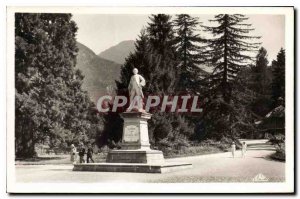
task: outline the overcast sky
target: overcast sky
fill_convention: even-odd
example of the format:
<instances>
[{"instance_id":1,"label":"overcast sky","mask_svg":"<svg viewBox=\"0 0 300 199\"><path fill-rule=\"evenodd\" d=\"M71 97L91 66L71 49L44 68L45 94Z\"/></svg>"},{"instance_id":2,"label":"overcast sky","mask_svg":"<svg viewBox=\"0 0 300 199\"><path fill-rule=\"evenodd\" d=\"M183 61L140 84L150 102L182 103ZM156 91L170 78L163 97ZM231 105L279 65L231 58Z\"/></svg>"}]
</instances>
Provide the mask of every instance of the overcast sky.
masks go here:
<instances>
[{"instance_id":1,"label":"overcast sky","mask_svg":"<svg viewBox=\"0 0 300 199\"><path fill-rule=\"evenodd\" d=\"M146 26L149 21L148 15L101 15L88 15L86 14L82 15L74 14L73 17L78 26L77 40L81 43L92 49L97 54L118 43L125 40L135 40L144 26ZM268 52L269 63L275 58L281 47L284 47L285 43L284 39L285 35L285 25L284 16L280 15L248 15L249 19L247 23L251 23L253 28L255 28L251 35L261 36L260 42L262 42L262 46L266 48ZM213 15L196 15L204 25L212 25L208 20L213 18Z\"/></svg>"}]
</instances>

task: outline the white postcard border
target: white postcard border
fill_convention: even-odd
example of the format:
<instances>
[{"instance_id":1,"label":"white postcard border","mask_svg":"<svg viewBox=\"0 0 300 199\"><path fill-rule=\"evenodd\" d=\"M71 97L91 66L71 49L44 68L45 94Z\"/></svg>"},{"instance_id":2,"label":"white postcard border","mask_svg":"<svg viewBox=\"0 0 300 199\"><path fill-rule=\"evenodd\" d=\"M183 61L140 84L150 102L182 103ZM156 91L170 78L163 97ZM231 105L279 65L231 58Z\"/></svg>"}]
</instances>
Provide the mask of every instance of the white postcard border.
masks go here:
<instances>
[{"instance_id":1,"label":"white postcard border","mask_svg":"<svg viewBox=\"0 0 300 199\"><path fill-rule=\"evenodd\" d=\"M294 192L294 11L292 7L8 7L7 10L7 102L7 192L14 193L56 193L152 193L271 193ZM174 14L178 13L201 14L232 13L255 14L285 15L285 24L286 28L285 33L286 65L286 170L286 182L282 183L180 183L99 183L17 183L15 180L15 151L14 133L15 103L14 58L14 12L36 12L90 14L150 14L163 13Z\"/></svg>"}]
</instances>

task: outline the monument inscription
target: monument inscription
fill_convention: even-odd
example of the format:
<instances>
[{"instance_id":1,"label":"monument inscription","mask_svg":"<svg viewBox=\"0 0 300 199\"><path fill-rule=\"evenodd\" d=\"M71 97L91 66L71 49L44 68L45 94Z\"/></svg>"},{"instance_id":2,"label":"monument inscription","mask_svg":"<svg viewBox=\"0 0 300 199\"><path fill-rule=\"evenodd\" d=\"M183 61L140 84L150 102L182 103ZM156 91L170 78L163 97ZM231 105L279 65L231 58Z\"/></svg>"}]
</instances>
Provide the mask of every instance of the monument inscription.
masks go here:
<instances>
[{"instance_id":1,"label":"monument inscription","mask_svg":"<svg viewBox=\"0 0 300 199\"><path fill-rule=\"evenodd\" d=\"M124 140L126 142L137 142L139 139L139 130L137 126L133 125L129 125L125 127L125 131Z\"/></svg>"}]
</instances>

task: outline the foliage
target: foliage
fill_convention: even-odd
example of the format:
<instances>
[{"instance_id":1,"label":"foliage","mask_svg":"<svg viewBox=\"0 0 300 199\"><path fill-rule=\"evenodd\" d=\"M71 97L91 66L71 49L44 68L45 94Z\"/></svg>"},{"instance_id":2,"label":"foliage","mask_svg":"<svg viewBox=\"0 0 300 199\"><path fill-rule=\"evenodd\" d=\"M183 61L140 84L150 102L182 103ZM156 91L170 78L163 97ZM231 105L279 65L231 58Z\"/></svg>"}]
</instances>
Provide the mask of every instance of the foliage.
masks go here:
<instances>
[{"instance_id":1,"label":"foliage","mask_svg":"<svg viewBox=\"0 0 300 199\"><path fill-rule=\"evenodd\" d=\"M276 152L275 153L271 155L271 158L281 161L285 161L285 135L283 134L276 134L271 137L269 141L275 146L276 150Z\"/></svg>"},{"instance_id":2,"label":"foliage","mask_svg":"<svg viewBox=\"0 0 300 199\"><path fill-rule=\"evenodd\" d=\"M176 78L178 73L177 69L179 63L177 58L175 49L174 44L174 33L173 26L171 20L171 15L159 14L157 15L152 15L150 18L151 22L148 23L147 32L149 46L148 58L151 71L151 75L148 81L147 87L149 88L144 90L154 94L171 94L175 92L178 77Z\"/></svg>"},{"instance_id":3,"label":"foliage","mask_svg":"<svg viewBox=\"0 0 300 199\"><path fill-rule=\"evenodd\" d=\"M170 15L157 14L150 17L150 23L142 31L135 44L136 51L128 56L121 70L121 79L117 84L119 94L127 95L127 89L133 68L138 68L140 74L144 76L147 81L146 85L143 89L145 96L149 94L177 94L181 92L194 92L203 97L204 114L188 116L166 113L159 113L154 108L152 118L149 122L149 132L151 144L156 148L163 150L176 150L180 148L175 140L179 139L181 143L188 143L192 141L200 141L208 138L219 141L229 140L228 143L239 137L249 137L250 132L256 132L258 127L253 124L270 110L270 87L272 75L268 66L267 51L262 47L254 58L252 54L257 51L259 44L251 41L260 37L248 36L252 29L250 24L243 23L248 18L240 14L230 15L224 14L216 15L213 21L218 26L203 26L207 32L211 33L212 38L203 39L195 32L199 24L198 19L185 14L177 15L172 24ZM105 129L114 128L114 133L103 133L110 135L109 139L118 142L122 133L122 120L116 115L111 114L108 118L113 122L107 121ZM212 74L208 76L201 76L200 65L204 63L213 68ZM205 40L207 46L202 46ZM225 146L221 149L225 150Z\"/></svg>"},{"instance_id":4,"label":"foliage","mask_svg":"<svg viewBox=\"0 0 300 199\"><path fill-rule=\"evenodd\" d=\"M207 26L202 25L209 38L205 39L201 37L198 31L199 19L186 14L177 15L173 21L171 15L161 14L149 16L150 22L142 30L135 43L135 51L128 56L121 68L120 78L116 82L116 95L128 95L127 89L133 68L137 68L140 74L146 78L146 84L143 90L145 96L154 95L179 95L183 93L190 93L200 96L205 113L189 115L161 112L155 109L150 110L153 115L149 123L149 134L151 147L162 150L169 157L187 154L202 154L220 150L225 151L233 140L249 136L249 132L256 132L260 126L253 125L255 121L260 120L280 104L284 113L285 83L285 51L281 49L276 59L268 66L267 52L262 46L254 58L252 54L257 51L259 44L251 41L260 37L249 36L253 28L244 21L248 19L244 15L236 14L232 15L222 14L216 15L212 21L213 25ZM98 147L115 148L120 148L123 126L123 121L118 113L109 112L101 116L96 111L86 92L82 90L84 75L75 68L79 45L85 53L79 56L87 57L88 63L94 66L93 71L83 71L93 78L86 82L86 86L91 87L96 84L102 88L113 83L109 74L119 70L119 65L97 58L92 58L96 55L77 43L75 39L77 28L70 14L25 14L17 13L16 18L15 42L16 116L16 156L21 157L32 157L34 153L34 147L37 143L47 145L54 149L67 149L71 143L77 144L81 142L97 143ZM261 123L265 125L268 122L281 121L284 126L284 115L279 117L272 115ZM213 72L209 74L200 68L207 65ZM107 75L99 79L93 74L100 72ZM102 67L103 63L114 67L109 69ZM79 63L78 67L83 69L86 63ZM279 151L285 150L281 147ZM125 106L121 111L125 111Z\"/></svg>"},{"instance_id":5,"label":"foliage","mask_svg":"<svg viewBox=\"0 0 300 199\"><path fill-rule=\"evenodd\" d=\"M252 79L251 83L252 89L258 94L268 94L269 86L270 82L270 78L268 72L268 65L267 52L265 48L261 47L259 50L257 55L256 56L256 63L251 68L251 77L252 75L251 81Z\"/></svg>"},{"instance_id":6,"label":"foliage","mask_svg":"<svg viewBox=\"0 0 300 199\"><path fill-rule=\"evenodd\" d=\"M163 151L165 157L167 158L171 158L185 156L203 155L207 154L218 153L226 151L228 151L232 142L228 143L226 142L226 138L223 139L225 140L221 142L216 140L206 139L200 142L189 141L185 139L179 141L184 143L179 145L179 147L172 147L173 144L165 139L161 140L160 144L158 148Z\"/></svg>"},{"instance_id":7,"label":"foliage","mask_svg":"<svg viewBox=\"0 0 300 199\"><path fill-rule=\"evenodd\" d=\"M262 117L268 113L271 109L271 85L272 75L271 70L268 66L267 52L265 48L261 47L259 50L257 56L256 54L256 59L255 64L251 65L248 77L248 83L247 83L249 90L250 88L253 92L253 99L250 105L251 107L251 111L259 117Z\"/></svg>"},{"instance_id":8,"label":"foliage","mask_svg":"<svg viewBox=\"0 0 300 199\"><path fill-rule=\"evenodd\" d=\"M253 59L250 55L250 53L256 51L259 43L250 42L249 40L260 38L248 35L253 29L249 27L252 25L243 22L248 19L244 15L236 14L232 15L224 14L215 15L215 19L210 21L218 24L215 26L204 26L207 32L211 33L215 37L207 40L207 46L208 50L205 53L206 59L214 70L208 79L208 90L209 100L206 105L204 119L206 121L207 129L210 133L210 136L220 139L224 136L233 138L238 136L241 132L252 128L253 122L247 108L249 100L248 98L248 89L245 90L245 83L239 74Z\"/></svg>"},{"instance_id":9,"label":"foliage","mask_svg":"<svg viewBox=\"0 0 300 199\"><path fill-rule=\"evenodd\" d=\"M268 108L268 113L262 118L260 123L258 127L260 131L265 132L273 136L272 140L277 141L276 136L285 136L285 105L284 101L285 93L285 66L285 56L284 51L285 50L281 49L277 56L277 60L272 61L272 72L273 76L272 81L270 85L271 89L271 94L268 99L269 104ZM278 141L283 141L285 140L280 138ZM282 151L281 147L279 147L279 151ZM273 143L278 146L278 143Z\"/></svg>"},{"instance_id":10,"label":"foliage","mask_svg":"<svg viewBox=\"0 0 300 199\"><path fill-rule=\"evenodd\" d=\"M277 59L272 62L272 72L273 76L272 87L272 91L273 107L277 106L278 99L281 98L285 101L285 51L282 47L281 49L277 56Z\"/></svg>"},{"instance_id":11,"label":"foliage","mask_svg":"<svg viewBox=\"0 0 300 199\"><path fill-rule=\"evenodd\" d=\"M202 76L206 75L206 72L199 68L201 63L202 65L204 57L202 56L203 52L203 47L199 46L203 43L203 39L199 35L195 33L200 23L196 17L194 18L187 14L179 14L181 15L176 15L176 19L174 21L174 28L176 32L175 39L174 38L176 51L180 60L179 69L180 72L178 84L178 89L182 92L195 92L198 84Z\"/></svg>"},{"instance_id":12,"label":"foliage","mask_svg":"<svg viewBox=\"0 0 300 199\"><path fill-rule=\"evenodd\" d=\"M77 28L75 23L71 19L71 14L39 14L17 13L15 16L15 56L16 106L15 134L16 142L16 155L20 157L31 157L35 154L34 147L36 143L42 142L49 138L49 145L52 147L83 141L87 141L89 136L95 129L93 125L99 121L94 114L90 114L92 105L86 93L81 90L81 85L84 77L79 70L75 70L77 50L75 37Z\"/></svg>"}]
</instances>

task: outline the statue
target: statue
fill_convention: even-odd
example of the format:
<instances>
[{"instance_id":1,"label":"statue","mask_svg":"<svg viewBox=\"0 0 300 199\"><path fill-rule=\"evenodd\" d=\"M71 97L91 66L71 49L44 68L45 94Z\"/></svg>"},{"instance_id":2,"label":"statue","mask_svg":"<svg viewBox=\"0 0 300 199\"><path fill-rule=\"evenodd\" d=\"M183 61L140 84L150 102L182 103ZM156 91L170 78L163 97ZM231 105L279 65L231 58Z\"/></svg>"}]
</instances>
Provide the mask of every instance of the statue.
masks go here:
<instances>
[{"instance_id":1,"label":"statue","mask_svg":"<svg viewBox=\"0 0 300 199\"><path fill-rule=\"evenodd\" d=\"M142 91L142 87L146 84L145 80L142 76L138 74L138 69L134 67L133 72L134 75L131 76L130 82L128 87L130 98L130 104L127 110L127 111L136 110L136 109L139 111L144 111L143 108L143 100L144 96Z\"/></svg>"}]
</instances>

